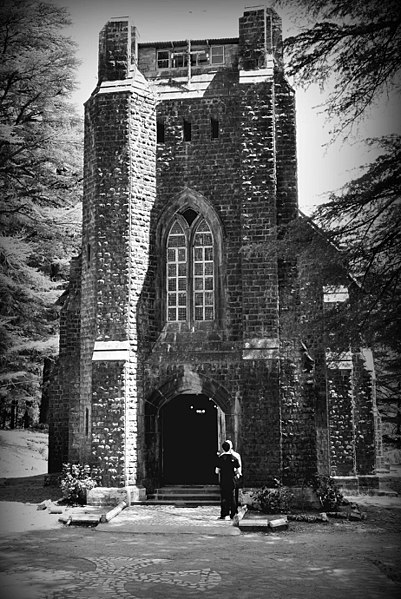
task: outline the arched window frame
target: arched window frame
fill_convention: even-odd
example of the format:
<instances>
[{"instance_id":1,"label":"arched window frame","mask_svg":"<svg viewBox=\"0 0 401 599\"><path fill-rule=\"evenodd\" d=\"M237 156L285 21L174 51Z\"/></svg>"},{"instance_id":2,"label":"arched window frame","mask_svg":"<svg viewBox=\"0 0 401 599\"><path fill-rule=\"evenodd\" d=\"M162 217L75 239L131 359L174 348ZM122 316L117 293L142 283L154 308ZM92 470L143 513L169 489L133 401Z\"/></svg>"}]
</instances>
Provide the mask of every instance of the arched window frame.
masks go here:
<instances>
[{"instance_id":1,"label":"arched window frame","mask_svg":"<svg viewBox=\"0 0 401 599\"><path fill-rule=\"evenodd\" d=\"M158 258L156 297L156 311L161 326L176 329L184 330L186 326L205 329L218 327L222 325L225 304L223 278L224 274L223 265L223 228L220 220L211 204L200 194L186 188L163 212L159 218L156 230L156 243ZM186 321L167 321L167 246L168 236L174 222L178 217L180 223L189 228L188 224L182 214L188 209L195 210L198 214L196 224L204 217L213 235L214 259L214 320L195 320L192 313L188 315Z\"/></svg>"},{"instance_id":2,"label":"arched window frame","mask_svg":"<svg viewBox=\"0 0 401 599\"><path fill-rule=\"evenodd\" d=\"M166 264L166 294L167 298L166 315L167 322L177 322L184 321L191 322L214 321L216 312L215 254L216 254L213 232L207 220L203 215L198 213L193 222L189 223L183 214L177 213L167 233ZM180 239L180 244L175 240Z\"/></svg>"}]
</instances>

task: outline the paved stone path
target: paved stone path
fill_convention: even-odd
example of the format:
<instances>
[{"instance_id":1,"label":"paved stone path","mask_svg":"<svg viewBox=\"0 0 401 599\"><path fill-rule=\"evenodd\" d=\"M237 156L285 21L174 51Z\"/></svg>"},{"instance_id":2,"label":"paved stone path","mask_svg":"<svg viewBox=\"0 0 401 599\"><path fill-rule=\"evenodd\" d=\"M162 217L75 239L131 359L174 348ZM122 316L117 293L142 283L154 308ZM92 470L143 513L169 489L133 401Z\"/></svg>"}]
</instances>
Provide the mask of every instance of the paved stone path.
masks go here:
<instances>
[{"instance_id":1,"label":"paved stone path","mask_svg":"<svg viewBox=\"0 0 401 599\"><path fill-rule=\"evenodd\" d=\"M109 523L95 528L69 527L3 536L0 541L1 573L1 599L217 599L365 599L398 599L401 595L400 501L397 507L375 508L366 521L357 523L342 521L325 524L291 523L288 531L276 534L253 533L241 534L230 522L218 521L218 508L175 508L171 506L132 506Z\"/></svg>"},{"instance_id":2,"label":"paved stone path","mask_svg":"<svg viewBox=\"0 0 401 599\"><path fill-rule=\"evenodd\" d=\"M199 534L200 528L203 534L215 534L227 536L240 535L238 527L233 527L231 522L219 520L220 508L215 506L201 506L194 508L177 507L172 505L156 505L152 506L136 505L125 509L115 518L106 524L100 524L97 529L104 532L141 533L166 533L171 534L175 532L183 534Z\"/></svg>"}]
</instances>

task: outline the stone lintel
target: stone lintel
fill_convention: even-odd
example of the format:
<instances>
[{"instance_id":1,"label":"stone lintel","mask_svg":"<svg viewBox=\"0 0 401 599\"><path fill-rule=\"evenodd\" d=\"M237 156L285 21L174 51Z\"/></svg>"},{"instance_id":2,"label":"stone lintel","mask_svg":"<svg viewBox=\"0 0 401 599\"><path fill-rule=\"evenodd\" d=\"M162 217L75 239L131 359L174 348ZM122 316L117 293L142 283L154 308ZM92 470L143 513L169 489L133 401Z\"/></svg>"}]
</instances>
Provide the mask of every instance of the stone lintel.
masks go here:
<instances>
[{"instance_id":1,"label":"stone lintel","mask_svg":"<svg viewBox=\"0 0 401 599\"><path fill-rule=\"evenodd\" d=\"M123 341L96 341L92 357L92 361L129 361L129 343L128 339Z\"/></svg>"},{"instance_id":2,"label":"stone lintel","mask_svg":"<svg viewBox=\"0 0 401 599\"><path fill-rule=\"evenodd\" d=\"M115 350L113 351L107 351L93 352L92 361L129 361L129 350L119 351Z\"/></svg>"},{"instance_id":3,"label":"stone lintel","mask_svg":"<svg viewBox=\"0 0 401 599\"><path fill-rule=\"evenodd\" d=\"M129 340L125 340L119 341L114 340L112 341L95 341L94 351L104 351L125 350L129 350L130 345L129 344Z\"/></svg>"}]
</instances>

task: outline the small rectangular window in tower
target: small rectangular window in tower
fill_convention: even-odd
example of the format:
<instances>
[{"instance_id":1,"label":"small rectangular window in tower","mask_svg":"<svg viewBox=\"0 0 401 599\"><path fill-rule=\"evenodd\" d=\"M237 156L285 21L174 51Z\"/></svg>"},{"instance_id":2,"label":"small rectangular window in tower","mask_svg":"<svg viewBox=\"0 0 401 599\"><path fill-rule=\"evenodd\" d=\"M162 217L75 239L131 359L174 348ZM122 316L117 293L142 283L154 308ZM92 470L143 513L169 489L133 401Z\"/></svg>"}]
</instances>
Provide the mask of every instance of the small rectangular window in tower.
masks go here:
<instances>
[{"instance_id":1,"label":"small rectangular window in tower","mask_svg":"<svg viewBox=\"0 0 401 599\"><path fill-rule=\"evenodd\" d=\"M89 410L87 407L85 410L85 435L88 436L89 434Z\"/></svg>"},{"instance_id":2,"label":"small rectangular window in tower","mask_svg":"<svg viewBox=\"0 0 401 599\"><path fill-rule=\"evenodd\" d=\"M157 124L157 143L164 143L165 141L165 126L163 121L159 121L158 119Z\"/></svg>"},{"instance_id":3,"label":"small rectangular window in tower","mask_svg":"<svg viewBox=\"0 0 401 599\"><path fill-rule=\"evenodd\" d=\"M187 120L184 119L183 124L183 137L184 141L189 142L191 141L191 122Z\"/></svg>"},{"instance_id":4,"label":"small rectangular window in tower","mask_svg":"<svg viewBox=\"0 0 401 599\"><path fill-rule=\"evenodd\" d=\"M88 267L90 266L91 262L91 257L92 259L91 252L91 246L88 242L87 247L87 263Z\"/></svg>"},{"instance_id":5,"label":"small rectangular window in tower","mask_svg":"<svg viewBox=\"0 0 401 599\"><path fill-rule=\"evenodd\" d=\"M219 136L219 121L216 119L212 117L211 118L211 138L213 139L217 139Z\"/></svg>"}]
</instances>

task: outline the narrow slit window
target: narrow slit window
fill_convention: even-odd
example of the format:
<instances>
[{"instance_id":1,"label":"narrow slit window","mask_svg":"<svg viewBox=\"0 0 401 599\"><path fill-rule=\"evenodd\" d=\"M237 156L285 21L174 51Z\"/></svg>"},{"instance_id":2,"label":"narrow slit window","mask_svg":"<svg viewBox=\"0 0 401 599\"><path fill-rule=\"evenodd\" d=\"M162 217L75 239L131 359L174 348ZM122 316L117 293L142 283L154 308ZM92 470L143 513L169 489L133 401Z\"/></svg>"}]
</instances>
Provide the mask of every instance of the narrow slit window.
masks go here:
<instances>
[{"instance_id":1,"label":"narrow slit window","mask_svg":"<svg viewBox=\"0 0 401 599\"><path fill-rule=\"evenodd\" d=\"M89 410L87 407L85 410L85 435L88 436L89 434Z\"/></svg>"},{"instance_id":2,"label":"narrow slit window","mask_svg":"<svg viewBox=\"0 0 401 599\"><path fill-rule=\"evenodd\" d=\"M219 136L219 121L216 119L212 117L211 120L211 139L217 139Z\"/></svg>"},{"instance_id":3,"label":"narrow slit window","mask_svg":"<svg viewBox=\"0 0 401 599\"><path fill-rule=\"evenodd\" d=\"M157 121L157 143L164 143L165 141L165 125L163 121Z\"/></svg>"},{"instance_id":4,"label":"narrow slit window","mask_svg":"<svg viewBox=\"0 0 401 599\"><path fill-rule=\"evenodd\" d=\"M90 266L91 262L91 257L92 259L91 252L91 246L88 242L87 247L87 263L88 267Z\"/></svg>"},{"instance_id":5,"label":"narrow slit window","mask_svg":"<svg viewBox=\"0 0 401 599\"><path fill-rule=\"evenodd\" d=\"M191 141L191 122L187 120L184 120L183 125L183 135L184 141L189 142Z\"/></svg>"}]
</instances>

